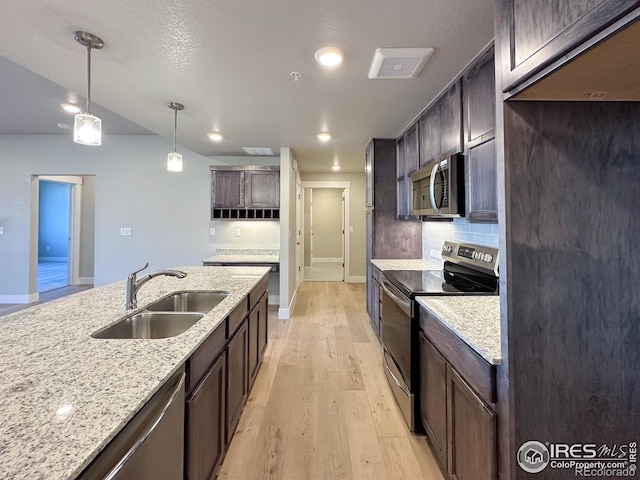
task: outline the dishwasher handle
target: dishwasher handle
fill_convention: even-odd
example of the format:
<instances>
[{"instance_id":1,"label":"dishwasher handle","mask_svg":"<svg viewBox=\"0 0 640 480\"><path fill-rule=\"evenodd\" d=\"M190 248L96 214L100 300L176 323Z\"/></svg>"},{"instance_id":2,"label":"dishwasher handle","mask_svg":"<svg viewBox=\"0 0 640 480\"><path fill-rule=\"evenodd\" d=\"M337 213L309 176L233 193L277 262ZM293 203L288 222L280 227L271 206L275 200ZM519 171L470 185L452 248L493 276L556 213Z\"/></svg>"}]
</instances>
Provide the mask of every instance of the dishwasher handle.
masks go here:
<instances>
[{"instance_id":1,"label":"dishwasher handle","mask_svg":"<svg viewBox=\"0 0 640 480\"><path fill-rule=\"evenodd\" d=\"M397 290L397 288L390 283L384 278L382 287L385 294L391 298L409 317L413 317L413 302L409 299L403 294ZM383 307L384 305L384 298L383 300Z\"/></svg>"},{"instance_id":2,"label":"dishwasher handle","mask_svg":"<svg viewBox=\"0 0 640 480\"><path fill-rule=\"evenodd\" d=\"M157 408L158 412L149 423L145 431L139 437L135 443L109 472L104 478L104 480L111 480L115 478L126 464L137 452L151 435L163 419L176 400L184 390L186 375L183 371L179 376L166 402Z\"/></svg>"}]
</instances>

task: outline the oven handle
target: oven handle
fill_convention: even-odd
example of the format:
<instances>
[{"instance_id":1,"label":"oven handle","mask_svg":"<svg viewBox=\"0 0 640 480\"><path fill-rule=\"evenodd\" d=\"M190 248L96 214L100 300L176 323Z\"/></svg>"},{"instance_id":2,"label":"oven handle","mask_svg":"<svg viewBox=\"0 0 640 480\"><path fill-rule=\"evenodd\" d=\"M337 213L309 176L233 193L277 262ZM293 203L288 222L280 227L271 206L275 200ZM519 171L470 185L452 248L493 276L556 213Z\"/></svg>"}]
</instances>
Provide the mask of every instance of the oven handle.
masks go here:
<instances>
[{"instance_id":1,"label":"oven handle","mask_svg":"<svg viewBox=\"0 0 640 480\"><path fill-rule=\"evenodd\" d=\"M412 302L404 299L399 296L390 289L397 290L394 286L389 283L384 278L382 287L385 293L409 316L412 317Z\"/></svg>"},{"instance_id":2,"label":"oven handle","mask_svg":"<svg viewBox=\"0 0 640 480\"><path fill-rule=\"evenodd\" d=\"M437 203L435 197L435 182L437 171L440 166L440 162L437 162L433 167L430 177L430 199L432 208L436 214L440 213L440 208L438 208Z\"/></svg>"},{"instance_id":3,"label":"oven handle","mask_svg":"<svg viewBox=\"0 0 640 480\"><path fill-rule=\"evenodd\" d=\"M400 383L396 376L394 374L388 363L387 359L387 355L384 351L383 358L384 364L387 371L391 376L398 387L408 396L412 395L411 394L407 387Z\"/></svg>"}]
</instances>

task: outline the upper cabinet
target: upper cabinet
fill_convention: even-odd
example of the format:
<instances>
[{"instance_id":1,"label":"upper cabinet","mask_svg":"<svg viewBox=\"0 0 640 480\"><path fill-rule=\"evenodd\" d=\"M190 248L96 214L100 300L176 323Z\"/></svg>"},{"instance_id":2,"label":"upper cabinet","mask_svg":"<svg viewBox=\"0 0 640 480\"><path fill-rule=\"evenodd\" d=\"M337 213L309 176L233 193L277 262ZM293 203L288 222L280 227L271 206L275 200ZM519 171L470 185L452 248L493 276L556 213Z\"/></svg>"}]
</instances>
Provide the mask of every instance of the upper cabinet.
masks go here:
<instances>
[{"instance_id":1,"label":"upper cabinet","mask_svg":"<svg viewBox=\"0 0 640 480\"><path fill-rule=\"evenodd\" d=\"M420 139L420 167L439 160L446 155L462 152L462 91L461 84L459 80L434 104L422 115L419 121Z\"/></svg>"},{"instance_id":2,"label":"upper cabinet","mask_svg":"<svg viewBox=\"0 0 640 480\"><path fill-rule=\"evenodd\" d=\"M495 75L494 52L492 48L474 64L463 76L464 106L465 180L467 218L470 222L491 223L497 223L497 162L495 148Z\"/></svg>"},{"instance_id":3,"label":"upper cabinet","mask_svg":"<svg viewBox=\"0 0 640 480\"><path fill-rule=\"evenodd\" d=\"M211 166L211 186L212 190L211 199L212 203L211 208L211 220L236 220L240 219L255 220L279 219L280 182L279 173L279 167L273 166Z\"/></svg>"},{"instance_id":4,"label":"upper cabinet","mask_svg":"<svg viewBox=\"0 0 640 480\"><path fill-rule=\"evenodd\" d=\"M413 124L397 142L397 219L417 219L411 213L412 184L410 174L419 168L419 135L417 125Z\"/></svg>"},{"instance_id":5,"label":"upper cabinet","mask_svg":"<svg viewBox=\"0 0 640 480\"><path fill-rule=\"evenodd\" d=\"M638 8L638 0L542 0L533 2L529 0L497 0L500 18L496 35L501 37L502 79L502 90L508 92L555 62L562 63L569 57L561 58L572 50L605 30L633 10Z\"/></svg>"}]
</instances>

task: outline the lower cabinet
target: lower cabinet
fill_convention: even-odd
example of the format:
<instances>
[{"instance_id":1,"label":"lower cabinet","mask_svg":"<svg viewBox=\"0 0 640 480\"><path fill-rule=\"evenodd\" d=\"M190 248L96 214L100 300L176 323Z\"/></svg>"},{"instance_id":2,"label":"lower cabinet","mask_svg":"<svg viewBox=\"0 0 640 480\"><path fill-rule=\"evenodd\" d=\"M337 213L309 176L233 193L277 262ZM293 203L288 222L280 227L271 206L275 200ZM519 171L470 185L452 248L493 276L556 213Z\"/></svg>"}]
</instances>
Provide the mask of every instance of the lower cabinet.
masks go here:
<instances>
[{"instance_id":1,"label":"lower cabinet","mask_svg":"<svg viewBox=\"0 0 640 480\"><path fill-rule=\"evenodd\" d=\"M497 477L496 415L494 411L480 399L480 398L450 365L447 365L447 385L449 401L448 407L450 414L448 415L449 449L448 467L450 478L458 480L491 480Z\"/></svg>"},{"instance_id":2,"label":"lower cabinet","mask_svg":"<svg viewBox=\"0 0 640 480\"><path fill-rule=\"evenodd\" d=\"M185 461L186 479L190 480L199 479L209 479L221 463L225 449L225 390L226 368L226 354L224 351L207 372L204 378L186 402L186 435L185 439L187 456Z\"/></svg>"},{"instance_id":3,"label":"lower cabinet","mask_svg":"<svg viewBox=\"0 0 640 480\"><path fill-rule=\"evenodd\" d=\"M258 325L258 353L259 359L258 364L260 364L265 352L267 346L268 340L268 293L265 294L261 299L258 305L259 314Z\"/></svg>"},{"instance_id":4,"label":"lower cabinet","mask_svg":"<svg viewBox=\"0 0 640 480\"><path fill-rule=\"evenodd\" d=\"M380 337L380 281L381 271L375 266L371 264L371 274L367 284L367 301L369 305L368 313L371 321L372 327L377 336Z\"/></svg>"},{"instance_id":5,"label":"lower cabinet","mask_svg":"<svg viewBox=\"0 0 640 480\"><path fill-rule=\"evenodd\" d=\"M475 391L431 341L422 330L420 336L420 417L434 454L446 478L453 480L497 480L497 460L496 415L492 404L488 403ZM460 350L452 348L451 352Z\"/></svg>"},{"instance_id":6,"label":"lower cabinet","mask_svg":"<svg viewBox=\"0 0 640 480\"><path fill-rule=\"evenodd\" d=\"M226 397L227 410L226 421L226 436L227 444L230 440L234 433L248 396L248 348L249 344L248 329L248 323L246 319L245 320L230 340L227 347L227 360Z\"/></svg>"}]
</instances>

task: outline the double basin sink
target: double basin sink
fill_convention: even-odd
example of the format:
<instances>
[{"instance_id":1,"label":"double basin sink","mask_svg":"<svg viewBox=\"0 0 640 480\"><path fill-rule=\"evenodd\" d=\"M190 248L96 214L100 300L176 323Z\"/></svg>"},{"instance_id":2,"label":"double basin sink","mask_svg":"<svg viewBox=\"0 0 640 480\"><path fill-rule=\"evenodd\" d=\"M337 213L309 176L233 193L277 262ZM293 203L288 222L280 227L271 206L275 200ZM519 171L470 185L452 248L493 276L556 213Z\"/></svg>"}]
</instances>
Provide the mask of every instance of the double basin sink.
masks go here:
<instances>
[{"instance_id":1,"label":"double basin sink","mask_svg":"<svg viewBox=\"0 0 640 480\"><path fill-rule=\"evenodd\" d=\"M173 337L183 333L196 323L208 312L216 306L229 295L229 292L219 291L187 291L174 293L147 306L145 310L133 315L127 316L115 323L92 334L92 338L105 339L156 339Z\"/></svg>"}]
</instances>

